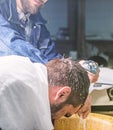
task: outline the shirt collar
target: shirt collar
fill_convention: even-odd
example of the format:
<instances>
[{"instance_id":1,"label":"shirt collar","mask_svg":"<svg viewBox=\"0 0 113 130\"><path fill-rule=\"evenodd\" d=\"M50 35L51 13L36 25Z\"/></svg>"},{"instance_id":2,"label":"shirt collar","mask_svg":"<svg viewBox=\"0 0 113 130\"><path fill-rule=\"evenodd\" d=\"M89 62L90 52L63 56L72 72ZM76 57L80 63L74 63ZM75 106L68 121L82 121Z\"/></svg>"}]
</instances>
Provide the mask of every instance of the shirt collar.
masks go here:
<instances>
[{"instance_id":1,"label":"shirt collar","mask_svg":"<svg viewBox=\"0 0 113 130\"><path fill-rule=\"evenodd\" d=\"M18 16L20 21L24 21L25 22L28 18L29 20L30 14L31 13L24 14L24 12L23 12L17 7Z\"/></svg>"}]
</instances>

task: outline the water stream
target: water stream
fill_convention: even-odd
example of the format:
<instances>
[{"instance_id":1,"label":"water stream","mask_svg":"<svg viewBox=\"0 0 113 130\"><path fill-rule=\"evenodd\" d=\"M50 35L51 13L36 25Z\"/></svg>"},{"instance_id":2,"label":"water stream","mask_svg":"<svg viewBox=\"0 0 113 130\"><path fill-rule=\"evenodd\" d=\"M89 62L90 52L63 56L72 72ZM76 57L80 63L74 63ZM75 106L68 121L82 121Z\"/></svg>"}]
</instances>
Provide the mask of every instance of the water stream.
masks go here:
<instances>
[{"instance_id":1,"label":"water stream","mask_svg":"<svg viewBox=\"0 0 113 130\"><path fill-rule=\"evenodd\" d=\"M79 128L79 130L87 130L86 121L86 119L84 119L81 117L80 116Z\"/></svg>"}]
</instances>

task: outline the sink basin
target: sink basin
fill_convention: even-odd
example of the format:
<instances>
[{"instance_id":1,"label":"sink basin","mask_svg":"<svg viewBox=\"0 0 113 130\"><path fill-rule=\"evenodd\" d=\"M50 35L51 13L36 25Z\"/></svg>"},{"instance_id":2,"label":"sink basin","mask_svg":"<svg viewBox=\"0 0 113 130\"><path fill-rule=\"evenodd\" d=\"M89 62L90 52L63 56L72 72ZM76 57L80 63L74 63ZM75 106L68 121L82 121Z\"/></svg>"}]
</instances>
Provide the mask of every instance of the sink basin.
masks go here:
<instances>
[{"instance_id":1,"label":"sink basin","mask_svg":"<svg viewBox=\"0 0 113 130\"><path fill-rule=\"evenodd\" d=\"M94 113L90 113L87 118L83 120L81 117L80 119L78 115L71 115L73 116L66 118L67 117L63 117L57 120L56 119L54 123L55 129L56 130L102 130L106 129L109 130L113 130L113 116L106 115Z\"/></svg>"}]
</instances>

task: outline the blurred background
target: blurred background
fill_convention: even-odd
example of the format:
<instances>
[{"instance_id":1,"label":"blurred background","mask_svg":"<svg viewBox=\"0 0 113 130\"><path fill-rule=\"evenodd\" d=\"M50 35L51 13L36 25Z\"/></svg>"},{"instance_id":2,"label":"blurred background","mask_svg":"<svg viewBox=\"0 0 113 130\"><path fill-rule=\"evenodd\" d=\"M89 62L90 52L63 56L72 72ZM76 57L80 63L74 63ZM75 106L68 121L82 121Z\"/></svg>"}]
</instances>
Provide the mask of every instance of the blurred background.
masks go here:
<instances>
[{"instance_id":1,"label":"blurred background","mask_svg":"<svg viewBox=\"0 0 113 130\"><path fill-rule=\"evenodd\" d=\"M48 0L48 1L41 10L45 19L47 20L47 26L49 31L50 31L52 39L55 40L58 51L66 56L71 56L75 59L87 58L94 55L100 55L104 57L108 62L109 63L109 67L113 68L113 13L112 15L113 9L113 0Z\"/></svg>"}]
</instances>

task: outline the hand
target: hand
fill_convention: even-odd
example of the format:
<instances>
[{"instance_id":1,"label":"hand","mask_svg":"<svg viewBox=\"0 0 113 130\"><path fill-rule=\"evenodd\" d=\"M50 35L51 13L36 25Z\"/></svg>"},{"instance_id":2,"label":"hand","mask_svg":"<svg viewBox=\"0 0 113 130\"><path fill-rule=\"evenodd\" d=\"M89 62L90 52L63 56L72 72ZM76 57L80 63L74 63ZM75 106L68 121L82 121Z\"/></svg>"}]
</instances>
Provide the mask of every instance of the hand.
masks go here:
<instances>
[{"instance_id":1,"label":"hand","mask_svg":"<svg viewBox=\"0 0 113 130\"><path fill-rule=\"evenodd\" d=\"M100 70L97 74L90 73L92 72L87 71L90 82L90 83L94 83L98 80L99 76L99 74Z\"/></svg>"},{"instance_id":2,"label":"hand","mask_svg":"<svg viewBox=\"0 0 113 130\"><path fill-rule=\"evenodd\" d=\"M100 68L98 72L98 73L95 74L90 72L91 71L87 71L90 82L91 83L93 83L97 81L99 76ZM82 60L78 62L81 64L82 65L85 61L86 60Z\"/></svg>"},{"instance_id":3,"label":"hand","mask_svg":"<svg viewBox=\"0 0 113 130\"><path fill-rule=\"evenodd\" d=\"M78 114L78 115L84 119L86 118L91 111L91 96L89 94L88 97L87 97L85 102L83 106L79 109Z\"/></svg>"}]
</instances>

